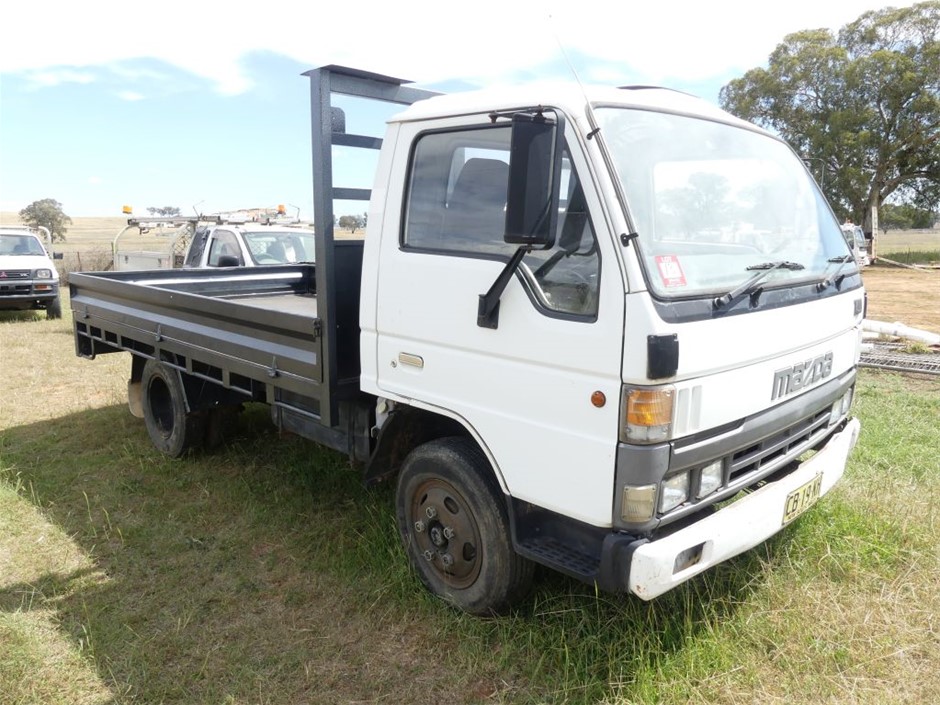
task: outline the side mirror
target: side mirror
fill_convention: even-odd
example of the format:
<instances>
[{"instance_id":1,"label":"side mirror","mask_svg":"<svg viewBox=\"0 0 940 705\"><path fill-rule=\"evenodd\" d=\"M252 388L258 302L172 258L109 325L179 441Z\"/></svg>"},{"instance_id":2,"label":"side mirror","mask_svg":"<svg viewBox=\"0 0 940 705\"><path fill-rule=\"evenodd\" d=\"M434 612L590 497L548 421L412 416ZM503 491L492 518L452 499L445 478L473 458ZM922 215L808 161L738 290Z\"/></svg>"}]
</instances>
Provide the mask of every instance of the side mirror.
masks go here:
<instances>
[{"instance_id":1,"label":"side mirror","mask_svg":"<svg viewBox=\"0 0 940 705\"><path fill-rule=\"evenodd\" d=\"M55 260L60 260L64 259L64 254L61 252L57 252L53 253L52 258Z\"/></svg>"},{"instance_id":2,"label":"side mirror","mask_svg":"<svg viewBox=\"0 0 940 705\"><path fill-rule=\"evenodd\" d=\"M516 113L512 119L509 180L507 202L505 242L537 249L547 249L553 247L557 225L563 142L563 117L557 113L548 115L541 111L535 113Z\"/></svg>"},{"instance_id":3,"label":"side mirror","mask_svg":"<svg viewBox=\"0 0 940 705\"><path fill-rule=\"evenodd\" d=\"M217 262L218 267L235 267L239 266L239 258L234 255L220 255Z\"/></svg>"}]
</instances>

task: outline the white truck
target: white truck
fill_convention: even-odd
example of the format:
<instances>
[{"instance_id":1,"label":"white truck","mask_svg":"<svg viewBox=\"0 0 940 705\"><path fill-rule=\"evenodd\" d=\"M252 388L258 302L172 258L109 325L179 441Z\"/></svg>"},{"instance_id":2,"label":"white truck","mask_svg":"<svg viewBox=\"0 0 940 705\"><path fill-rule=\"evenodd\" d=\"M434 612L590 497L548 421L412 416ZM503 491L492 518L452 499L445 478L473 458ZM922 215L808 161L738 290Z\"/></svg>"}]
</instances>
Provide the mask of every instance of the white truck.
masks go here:
<instances>
[{"instance_id":1,"label":"white truck","mask_svg":"<svg viewBox=\"0 0 940 705\"><path fill-rule=\"evenodd\" d=\"M314 262L315 245L313 228L297 221L274 217L250 218L236 213L215 216L130 218L112 242L114 269L118 271L183 268L250 267L271 264ZM149 247L142 247L126 237L135 232L140 235L151 234Z\"/></svg>"},{"instance_id":2,"label":"white truck","mask_svg":"<svg viewBox=\"0 0 940 705\"><path fill-rule=\"evenodd\" d=\"M871 262L867 240L861 227L850 223L845 223L841 227L844 237L859 267L869 266Z\"/></svg>"},{"instance_id":3,"label":"white truck","mask_svg":"<svg viewBox=\"0 0 940 705\"><path fill-rule=\"evenodd\" d=\"M59 276L53 260L61 258L60 254L51 252L51 237L48 229L41 226L14 225L0 227L0 310L44 310L49 319L61 318L61 302L59 292Z\"/></svg>"},{"instance_id":4,"label":"white truck","mask_svg":"<svg viewBox=\"0 0 940 705\"><path fill-rule=\"evenodd\" d=\"M839 482L861 426L850 414L859 353L864 293L859 271L832 212L799 157L780 139L688 95L661 89L542 85L438 97L382 75L331 66L311 71L317 263L247 270L80 274L70 281L77 353L86 357L122 351L133 354L129 399L158 449L173 456L215 439L230 411L245 400L267 403L276 426L347 453L368 483L394 480L399 533L418 575L429 590L472 614L497 613L522 598L538 562L605 590L630 592L648 601L779 532ZM345 133L332 97L340 93L409 105L388 122L384 139ZM333 145L380 149L372 192L332 185ZM334 199L371 198L365 242L333 240Z\"/></svg>"}]
</instances>

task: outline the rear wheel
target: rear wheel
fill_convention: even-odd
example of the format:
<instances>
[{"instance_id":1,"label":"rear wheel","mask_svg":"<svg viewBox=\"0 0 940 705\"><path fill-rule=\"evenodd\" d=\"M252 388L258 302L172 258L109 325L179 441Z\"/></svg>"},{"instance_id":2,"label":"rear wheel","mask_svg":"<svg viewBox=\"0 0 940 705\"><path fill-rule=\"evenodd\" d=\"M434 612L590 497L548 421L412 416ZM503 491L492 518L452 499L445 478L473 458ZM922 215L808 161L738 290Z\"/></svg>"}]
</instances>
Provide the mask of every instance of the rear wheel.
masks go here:
<instances>
[{"instance_id":1,"label":"rear wheel","mask_svg":"<svg viewBox=\"0 0 940 705\"><path fill-rule=\"evenodd\" d=\"M409 557L425 586L432 592L471 614L486 615L504 612L528 591L534 567L532 563L515 553L512 546L505 498L496 484L487 461L478 447L468 439L454 437L435 440L419 446L406 458L399 477L396 500L398 524Z\"/></svg>"},{"instance_id":2,"label":"rear wheel","mask_svg":"<svg viewBox=\"0 0 940 705\"><path fill-rule=\"evenodd\" d=\"M155 447L163 453L172 457L179 457L187 450L202 443L205 431L205 416L200 413L188 413L185 394L179 372L165 364L151 359L144 366L142 380L142 403L146 428Z\"/></svg>"}]
</instances>

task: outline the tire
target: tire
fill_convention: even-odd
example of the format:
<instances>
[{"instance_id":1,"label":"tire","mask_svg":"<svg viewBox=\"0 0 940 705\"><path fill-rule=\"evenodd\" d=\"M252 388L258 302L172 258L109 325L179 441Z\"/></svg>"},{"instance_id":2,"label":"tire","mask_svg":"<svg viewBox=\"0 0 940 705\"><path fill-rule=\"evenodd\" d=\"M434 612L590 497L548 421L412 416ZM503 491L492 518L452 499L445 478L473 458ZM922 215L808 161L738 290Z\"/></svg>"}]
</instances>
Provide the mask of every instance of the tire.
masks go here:
<instances>
[{"instance_id":1,"label":"tire","mask_svg":"<svg viewBox=\"0 0 940 705\"><path fill-rule=\"evenodd\" d=\"M144 367L141 382L143 411L146 428L153 444L161 453L171 457L180 457L188 450L202 444L205 432L205 415L200 413L187 413L186 399L179 371L152 359L147 361Z\"/></svg>"},{"instance_id":2,"label":"tire","mask_svg":"<svg viewBox=\"0 0 940 705\"><path fill-rule=\"evenodd\" d=\"M46 315L47 319L59 319L62 317L61 300L58 296L46 307Z\"/></svg>"},{"instance_id":3,"label":"tire","mask_svg":"<svg viewBox=\"0 0 940 705\"><path fill-rule=\"evenodd\" d=\"M397 485L396 506L399 529L407 553L422 582L431 592L471 615L490 615L504 613L526 593L531 583L534 565L513 551L505 498L496 483L487 460L478 447L469 439L453 437L434 440L417 447L405 459Z\"/></svg>"}]
</instances>

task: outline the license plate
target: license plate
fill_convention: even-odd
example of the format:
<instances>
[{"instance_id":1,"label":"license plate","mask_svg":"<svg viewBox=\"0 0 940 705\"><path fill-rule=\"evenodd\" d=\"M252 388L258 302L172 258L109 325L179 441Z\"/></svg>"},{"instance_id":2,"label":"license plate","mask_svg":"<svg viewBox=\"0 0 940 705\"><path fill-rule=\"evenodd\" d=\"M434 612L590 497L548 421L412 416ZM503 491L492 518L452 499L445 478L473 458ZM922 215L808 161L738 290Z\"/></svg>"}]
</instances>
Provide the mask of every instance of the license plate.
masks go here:
<instances>
[{"instance_id":1,"label":"license plate","mask_svg":"<svg viewBox=\"0 0 940 705\"><path fill-rule=\"evenodd\" d=\"M822 476L820 473L807 483L788 494L785 502L782 525L785 525L791 522L814 504L819 499L822 482Z\"/></svg>"}]
</instances>

